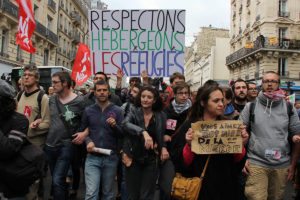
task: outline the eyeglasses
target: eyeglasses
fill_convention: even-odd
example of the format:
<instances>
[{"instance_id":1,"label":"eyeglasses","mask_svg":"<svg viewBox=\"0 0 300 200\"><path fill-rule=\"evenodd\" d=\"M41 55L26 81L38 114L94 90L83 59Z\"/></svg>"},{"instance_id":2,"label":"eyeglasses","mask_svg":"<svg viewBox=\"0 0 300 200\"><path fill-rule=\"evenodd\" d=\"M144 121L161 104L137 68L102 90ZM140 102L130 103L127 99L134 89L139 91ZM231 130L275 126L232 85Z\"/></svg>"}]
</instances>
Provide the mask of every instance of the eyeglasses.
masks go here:
<instances>
[{"instance_id":1,"label":"eyeglasses","mask_svg":"<svg viewBox=\"0 0 300 200\"><path fill-rule=\"evenodd\" d=\"M188 96L189 96L189 92L178 92L177 94L181 96L185 95Z\"/></svg>"},{"instance_id":2,"label":"eyeglasses","mask_svg":"<svg viewBox=\"0 0 300 200\"><path fill-rule=\"evenodd\" d=\"M263 83L266 84L272 83L273 84L277 84L280 82L276 80L262 80Z\"/></svg>"},{"instance_id":3,"label":"eyeglasses","mask_svg":"<svg viewBox=\"0 0 300 200\"><path fill-rule=\"evenodd\" d=\"M62 82L60 81L52 81L52 84L56 84Z\"/></svg>"}]
</instances>

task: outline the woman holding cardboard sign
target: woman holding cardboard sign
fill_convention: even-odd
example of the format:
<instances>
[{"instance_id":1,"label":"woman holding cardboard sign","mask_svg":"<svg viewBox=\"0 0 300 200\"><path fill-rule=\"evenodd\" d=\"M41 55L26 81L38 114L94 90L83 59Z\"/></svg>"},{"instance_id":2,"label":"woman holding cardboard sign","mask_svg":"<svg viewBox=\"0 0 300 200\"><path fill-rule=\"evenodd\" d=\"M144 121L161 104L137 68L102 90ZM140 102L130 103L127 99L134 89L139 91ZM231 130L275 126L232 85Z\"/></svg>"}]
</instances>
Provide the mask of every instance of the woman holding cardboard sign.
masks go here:
<instances>
[{"instance_id":1,"label":"woman holding cardboard sign","mask_svg":"<svg viewBox=\"0 0 300 200\"><path fill-rule=\"evenodd\" d=\"M137 97L136 108L132 108L123 122L123 128L125 132L122 160L126 167L125 174L125 178L128 195L128 200L144 200L153 199L158 173L158 167L159 159L164 160L168 159L169 157L163 138L165 132L166 118L162 111L162 104L157 90L150 86L145 86L140 91Z\"/></svg>"},{"instance_id":2,"label":"woman holding cardboard sign","mask_svg":"<svg viewBox=\"0 0 300 200\"><path fill-rule=\"evenodd\" d=\"M199 88L195 103L192 107L187 120L180 130L181 134L185 134L186 143L182 148L182 175L186 177L200 177L206 162L207 164L207 169L203 179L202 186L198 199L205 200L221 200L228 199L233 200L238 199L236 191L237 191L238 187L237 177L244 165L244 159L245 151L244 147L241 154L222 154L202 155L193 153L191 149L191 143L195 133L191 127L193 123L200 121L207 122L206 130L217 128L210 122L221 120L224 110L224 98L222 90L216 86L210 86L212 87ZM242 140L244 145L247 141L248 135L244 127L242 127ZM220 143L220 137L213 142ZM208 162L207 161L209 156L210 158Z\"/></svg>"}]
</instances>

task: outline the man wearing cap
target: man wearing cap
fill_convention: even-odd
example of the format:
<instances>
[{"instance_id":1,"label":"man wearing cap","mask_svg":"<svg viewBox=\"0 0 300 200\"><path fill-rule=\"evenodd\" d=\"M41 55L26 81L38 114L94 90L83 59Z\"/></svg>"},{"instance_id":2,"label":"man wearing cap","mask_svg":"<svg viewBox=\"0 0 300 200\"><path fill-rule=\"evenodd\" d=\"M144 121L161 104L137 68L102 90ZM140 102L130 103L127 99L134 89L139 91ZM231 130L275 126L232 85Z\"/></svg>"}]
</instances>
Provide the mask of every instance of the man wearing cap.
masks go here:
<instances>
[{"instance_id":1,"label":"man wearing cap","mask_svg":"<svg viewBox=\"0 0 300 200\"><path fill-rule=\"evenodd\" d=\"M29 123L27 118L23 115L15 111L16 107L15 95L14 90L6 81L0 80L0 166L8 160L14 158L18 154L20 149L25 142ZM28 192L29 187L22 184L22 180L11 180L11 177L9 180L5 180L4 175L2 175L0 170L0 200L3 196L7 198L25 198L26 193ZM9 186L13 182L14 187Z\"/></svg>"}]
</instances>

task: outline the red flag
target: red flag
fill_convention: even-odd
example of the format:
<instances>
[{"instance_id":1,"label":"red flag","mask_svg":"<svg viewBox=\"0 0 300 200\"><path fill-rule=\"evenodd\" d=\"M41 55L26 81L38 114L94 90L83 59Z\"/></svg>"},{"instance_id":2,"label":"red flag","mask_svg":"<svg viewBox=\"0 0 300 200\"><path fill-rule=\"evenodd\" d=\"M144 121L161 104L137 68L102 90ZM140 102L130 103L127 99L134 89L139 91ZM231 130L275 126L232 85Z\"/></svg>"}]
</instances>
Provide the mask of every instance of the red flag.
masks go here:
<instances>
[{"instance_id":1,"label":"red flag","mask_svg":"<svg viewBox=\"0 0 300 200\"><path fill-rule=\"evenodd\" d=\"M36 25L33 14L31 0L17 0L17 2L19 6L19 20L18 31L16 35L16 44L20 45L20 48L28 52L33 53L35 52L35 48L33 46L31 39L30 39L34 31Z\"/></svg>"},{"instance_id":2,"label":"red flag","mask_svg":"<svg viewBox=\"0 0 300 200\"><path fill-rule=\"evenodd\" d=\"M88 79L91 75L91 71L90 52L89 48L87 45L83 44L80 43L78 49L74 63L72 70L72 76L71 74L72 79L76 82L76 84L80 86L81 85L88 80Z\"/></svg>"}]
</instances>

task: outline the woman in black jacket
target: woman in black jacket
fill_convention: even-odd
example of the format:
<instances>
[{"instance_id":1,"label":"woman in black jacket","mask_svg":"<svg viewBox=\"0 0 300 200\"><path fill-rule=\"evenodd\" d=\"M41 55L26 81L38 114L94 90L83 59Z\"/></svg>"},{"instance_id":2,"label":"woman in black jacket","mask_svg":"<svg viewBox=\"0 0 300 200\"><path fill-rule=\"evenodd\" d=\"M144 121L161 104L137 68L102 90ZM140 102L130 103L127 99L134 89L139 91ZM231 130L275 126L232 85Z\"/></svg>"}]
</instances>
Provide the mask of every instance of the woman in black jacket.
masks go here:
<instances>
[{"instance_id":1,"label":"woman in black jacket","mask_svg":"<svg viewBox=\"0 0 300 200\"><path fill-rule=\"evenodd\" d=\"M187 177L200 177L202 171L209 155L199 155L192 153L190 145L194 134L190 124L199 121L212 121L219 120L223 114L224 110L224 98L222 90L217 86L209 86L204 88L199 88L196 101L192 107L186 122L184 122L180 130L180 135L185 135L186 143L182 148L180 155L182 162L182 166L181 173ZM243 154L218 154L210 155L210 159L198 199L205 200L222 200L227 199L234 200L238 200L237 192L238 188L236 180L244 165L244 161L243 158L245 154L245 149L243 149ZM247 143L248 135L244 127L242 131L243 143Z\"/></svg>"},{"instance_id":2,"label":"woman in black jacket","mask_svg":"<svg viewBox=\"0 0 300 200\"><path fill-rule=\"evenodd\" d=\"M154 88L150 86L146 86L141 89L137 98L136 107L130 110L123 123L123 127L126 137L124 141L122 160L126 167L125 173L125 177L129 200L144 200L153 199L158 172L158 167L159 159L164 160L168 159L169 155L164 143L163 138L165 131L166 118L164 114L161 110L162 106L158 91Z\"/></svg>"}]
</instances>

